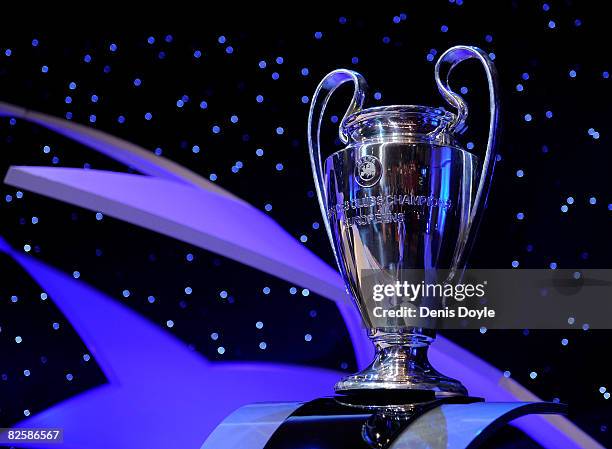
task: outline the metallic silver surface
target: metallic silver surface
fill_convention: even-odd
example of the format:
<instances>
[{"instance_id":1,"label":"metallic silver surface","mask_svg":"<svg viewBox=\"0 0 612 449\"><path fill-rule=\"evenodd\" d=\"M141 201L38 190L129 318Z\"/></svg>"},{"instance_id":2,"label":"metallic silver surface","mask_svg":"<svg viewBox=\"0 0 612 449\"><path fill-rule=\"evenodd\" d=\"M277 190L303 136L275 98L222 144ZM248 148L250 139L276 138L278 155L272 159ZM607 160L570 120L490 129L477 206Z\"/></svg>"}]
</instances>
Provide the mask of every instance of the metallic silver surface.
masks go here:
<instances>
[{"instance_id":1,"label":"metallic silver surface","mask_svg":"<svg viewBox=\"0 0 612 449\"><path fill-rule=\"evenodd\" d=\"M444 404L414 416L408 410L408 426L403 423L401 413L379 411L365 407L362 417L364 422L360 436L371 448L382 447L397 449L426 448L431 449L466 449L478 447L505 425L519 418L531 415L562 414L567 413L567 408L564 404L539 402L479 402L470 404ZM200 449L264 449L275 433L305 403L300 402L284 403L261 403L243 406L225 418L203 444ZM553 433L545 433L535 440L544 447L557 449L562 447L602 449L593 441L569 442L565 436ZM331 423L326 426L331 433L336 426L345 425L347 416L337 411L330 412L315 411L304 417ZM305 419L300 422L292 422L292 428L296 447L303 443L303 432L308 431L311 420ZM368 439L369 426L378 415L383 428L400 429L399 433L391 432L390 436L379 433L380 429L372 428L375 440ZM317 437L328 447L336 447L332 441L338 441L338 436L322 433ZM340 438L346 442L356 437L345 432ZM395 419L399 423L395 426L391 425Z\"/></svg>"},{"instance_id":2,"label":"metallic silver surface","mask_svg":"<svg viewBox=\"0 0 612 449\"><path fill-rule=\"evenodd\" d=\"M480 447L482 443L496 433L501 427L518 418L529 415L538 414L560 414L567 413L567 407L562 404L549 403L509 402L504 403L494 402L487 403L482 402L470 404L444 404L420 416L403 431L388 448L393 449L427 448L432 449L466 449ZM548 435L547 439L539 441L544 447L554 448L567 447L562 445L563 440L554 435Z\"/></svg>"},{"instance_id":3,"label":"metallic silver surface","mask_svg":"<svg viewBox=\"0 0 612 449\"><path fill-rule=\"evenodd\" d=\"M200 449L264 449L268 441L285 420L303 404L303 402L271 402L250 404L240 407L225 418L206 439Z\"/></svg>"},{"instance_id":4,"label":"metallic silver surface","mask_svg":"<svg viewBox=\"0 0 612 449\"><path fill-rule=\"evenodd\" d=\"M424 106L388 106L362 110L366 86L363 76L348 70L336 70L325 77L314 94L309 117L308 136L311 161L319 202L335 257L348 289L358 308L376 348L376 359L363 371L344 378L334 386L337 392L384 389L433 391L438 395L464 395L468 392L460 382L438 373L428 362L427 350L436 333L429 329L401 326L391 319L383 326L373 326L366 311L365 298L371 294L364 286L363 278L367 273L378 272L390 285L399 280L399 270L419 269L434 272L438 268L451 269L451 273L460 275L485 203L494 165L498 110L495 70L487 55L475 47L458 46L447 50L436 64L435 77L439 90L450 105L457 109L457 114ZM477 58L484 65L489 85L491 114L487 150L483 162L457 144L455 133L464 131L468 109L463 99L448 87L448 78L453 68L462 60ZM323 165L320 143L320 127L329 98L338 87L352 81L354 95L339 130L339 137L347 146L329 156Z\"/></svg>"},{"instance_id":5,"label":"metallic silver surface","mask_svg":"<svg viewBox=\"0 0 612 449\"><path fill-rule=\"evenodd\" d=\"M365 138L326 158L325 168L327 216L343 276L377 347L377 356L372 365L360 373L346 377L336 385L336 392L366 388L385 389L423 389L450 394L467 394L461 383L438 374L428 363L426 353L432 334L420 329L398 327L393 319L388 319L388 326L373 328L364 299L372 294L363 284L363 277L374 271L382 272L387 284L400 280L399 271L414 268L430 270L463 266L462 259L470 228L478 162L477 157L457 147L433 144L417 136L379 135L373 139ZM402 123L427 121L422 112L413 112L403 107ZM380 124L363 123L380 129ZM370 133L362 128L361 135ZM441 128L447 124L441 120Z\"/></svg>"}]
</instances>

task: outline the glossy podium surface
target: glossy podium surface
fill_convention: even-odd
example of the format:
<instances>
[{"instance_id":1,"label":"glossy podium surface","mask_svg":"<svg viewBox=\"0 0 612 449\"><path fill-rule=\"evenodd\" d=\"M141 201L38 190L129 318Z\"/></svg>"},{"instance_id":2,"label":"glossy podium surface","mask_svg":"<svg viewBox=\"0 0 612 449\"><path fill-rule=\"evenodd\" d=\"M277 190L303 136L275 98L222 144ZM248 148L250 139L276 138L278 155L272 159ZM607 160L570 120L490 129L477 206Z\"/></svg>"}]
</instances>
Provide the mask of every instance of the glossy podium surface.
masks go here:
<instances>
[{"instance_id":1,"label":"glossy podium surface","mask_svg":"<svg viewBox=\"0 0 612 449\"><path fill-rule=\"evenodd\" d=\"M337 449L341 448L352 449L411 449L415 448L444 449L474 448L479 447L504 426L517 418L532 414L557 414L566 412L567 407L562 404L539 402L496 402L481 402L477 399L466 398L473 403L450 403L446 401L433 401L403 406L348 405L343 397L317 399L306 403L297 402L253 404L240 408L226 418L213 432L203 444L202 449L228 449L232 448L253 449Z\"/></svg>"}]
</instances>

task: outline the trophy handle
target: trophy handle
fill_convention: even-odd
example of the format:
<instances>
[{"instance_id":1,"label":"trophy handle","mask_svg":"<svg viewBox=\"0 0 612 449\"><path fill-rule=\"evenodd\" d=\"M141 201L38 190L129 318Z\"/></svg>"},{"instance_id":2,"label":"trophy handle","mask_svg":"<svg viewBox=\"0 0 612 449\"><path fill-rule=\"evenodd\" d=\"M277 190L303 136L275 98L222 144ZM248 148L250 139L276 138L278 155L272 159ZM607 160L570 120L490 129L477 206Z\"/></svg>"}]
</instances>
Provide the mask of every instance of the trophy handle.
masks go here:
<instances>
[{"instance_id":1,"label":"trophy handle","mask_svg":"<svg viewBox=\"0 0 612 449\"><path fill-rule=\"evenodd\" d=\"M441 94L449 104L457 109L457 118L451 125L450 131L460 133L465 132L468 112L468 106L462 97L449 88L449 78L452 71L459 63L469 59L479 59L485 70L488 84L490 111L489 132L486 151L482 166L478 187L473 202L469 223L477 228L479 223L481 214L485 206L493 174L497 150L497 145L499 114L499 89L497 72L489 56L479 48L471 46L455 46L443 53L437 62L435 68L435 80Z\"/></svg>"},{"instance_id":2,"label":"trophy handle","mask_svg":"<svg viewBox=\"0 0 612 449\"><path fill-rule=\"evenodd\" d=\"M352 82L354 86L354 93L352 99L339 127L339 138L344 143L349 142L344 130L344 125L347 118L362 107L365 97L367 86L365 79L359 73L345 69L338 69L327 74L318 85L311 102L308 121L308 142L311 165L318 199L324 223L337 263L339 264L333 240L327 212L327 193L323 177L323 170L320 145L320 129L328 101L337 88L347 82Z\"/></svg>"}]
</instances>

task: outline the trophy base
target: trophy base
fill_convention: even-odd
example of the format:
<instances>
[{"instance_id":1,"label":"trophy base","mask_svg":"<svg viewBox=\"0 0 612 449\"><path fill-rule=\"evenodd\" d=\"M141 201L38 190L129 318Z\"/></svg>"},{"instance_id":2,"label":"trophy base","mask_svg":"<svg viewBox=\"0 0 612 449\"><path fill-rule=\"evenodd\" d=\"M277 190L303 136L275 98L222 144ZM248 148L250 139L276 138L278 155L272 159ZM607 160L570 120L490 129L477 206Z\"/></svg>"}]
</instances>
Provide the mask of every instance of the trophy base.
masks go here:
<instances>
[{"instance_id":1,"label":"trophy base","mask_svg":"<svg viewBox=\"0 0 612 449\"><path fill-rule=\"evenodd\" d=\"M382 332L375 330L372 337L376 347L376 356L374 361L364 370L341 379L334 387L337 394L369 396L401 395L407 399L424 400L449 396L467 396L467 390L459 381L446 376L436 371L429 362L427 356L428 348L434 338L423 334L402 334Z\"/></svg>"}]
</instances>

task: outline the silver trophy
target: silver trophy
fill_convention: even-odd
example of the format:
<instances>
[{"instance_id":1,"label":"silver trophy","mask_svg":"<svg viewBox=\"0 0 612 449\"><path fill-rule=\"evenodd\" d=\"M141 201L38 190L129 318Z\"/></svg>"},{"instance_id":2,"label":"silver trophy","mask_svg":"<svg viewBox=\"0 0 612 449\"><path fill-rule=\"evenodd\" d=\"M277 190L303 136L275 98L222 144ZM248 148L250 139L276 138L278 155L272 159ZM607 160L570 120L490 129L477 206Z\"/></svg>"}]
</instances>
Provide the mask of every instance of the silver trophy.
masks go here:
<instances>
[{"instance_id":1,"label":"silver trophy","mask_svg":"<svg viewBox=\"0 0 612 449\"><path fill-rule=\"evenodd\" d=\"M467 390L460 382L436 371L428 361L427 352L435 337L434 329L399 325L395 322L373 324L368 312L365 283L366 274L381 271L391 284L403 271L416 269L430 272L443 269L460 277L485 203L494 168L499 105L496 71L487 54L477 47L456 46L443 53L435 65L435 80L440 92L456 113L433 107L409 105L396 105L362 109L367 86L363 77L354 71L339 69L328 74L320 83L313 97L309 114L308 141L314 179L323 218L336 260L349 292L358 307L376 349L376 358L366 369L341 379L334 387L337 393L422 392L438 396L467 395ZM484 67L489 86L490 120L487 147L483 160L461 147L455 137L465 130L468 108L463 98L449 88L449 75L456 65L467 59L477 59ZM328 100L337 88L347 82L354 83L354 95L339 128L339 136L346 147L321 160L320 129Z\"/></svg>"}]
</instances>

